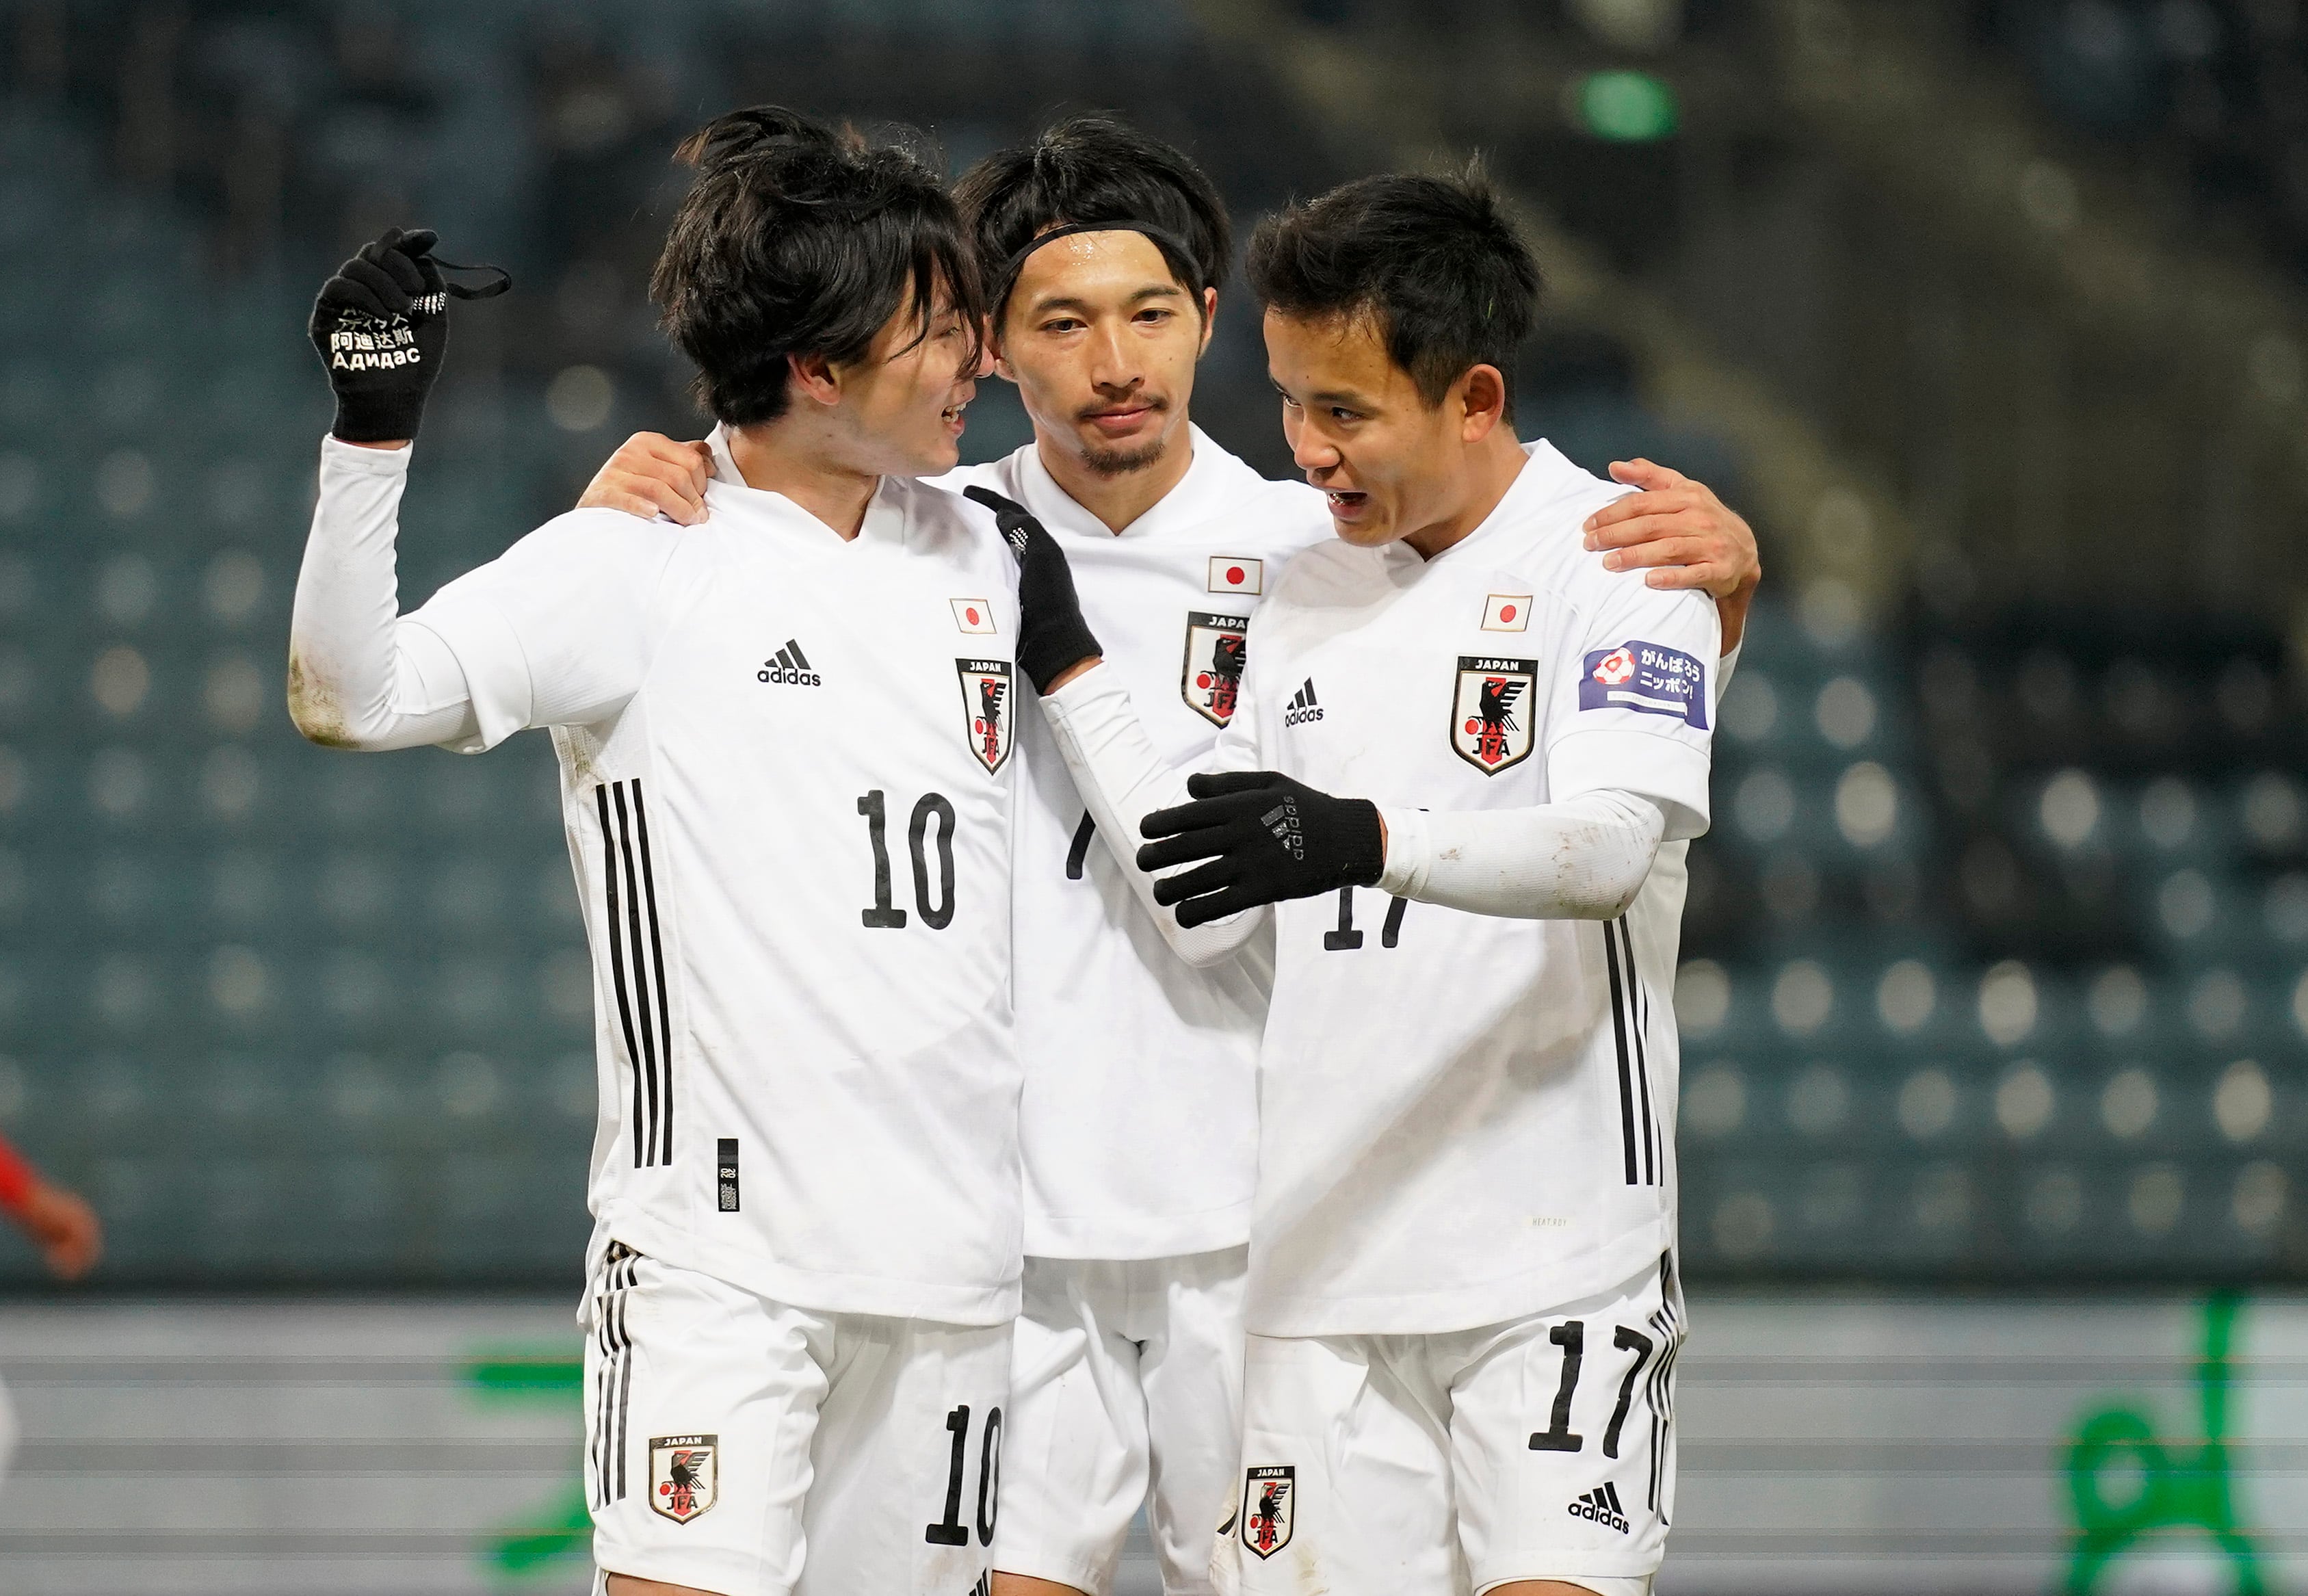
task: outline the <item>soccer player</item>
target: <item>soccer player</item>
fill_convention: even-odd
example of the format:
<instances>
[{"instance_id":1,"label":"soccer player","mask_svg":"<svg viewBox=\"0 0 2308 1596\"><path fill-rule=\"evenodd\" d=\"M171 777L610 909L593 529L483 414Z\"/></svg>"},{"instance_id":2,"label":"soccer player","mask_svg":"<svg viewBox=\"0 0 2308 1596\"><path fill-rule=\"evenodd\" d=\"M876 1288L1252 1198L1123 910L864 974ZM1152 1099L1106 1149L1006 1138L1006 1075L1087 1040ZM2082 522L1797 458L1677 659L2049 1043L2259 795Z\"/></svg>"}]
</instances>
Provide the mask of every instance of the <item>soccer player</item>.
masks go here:
<instances>
[{"instance_id":1,"label":"soccer player","mask_svg":"<svg viewBox=\"0 0 2308 1596\"><path fill-rule=\"evenodd\" d=\"M1658 1564L1673 1496L1672 1368L1684 1325L1675 1266L1673 1130L1677 1059L1669 999L1682 880L1653 870L1663 849L1703 831L1722 625L1706 597L1627 582L1587 556L1582 527L1621 491L1513 434L1508 371L1534 311L1538 272L1477 171L1456 179L1391 176L1357 181L1261 225L1248 258L1294 456L1327 498L1337 534L1281 572L1253 621L1236 714L1200 773L1184 781L1139 724L1124 676L1090 658L1064 670L1042 704L1098 825L1173 946L1195 963L1226 957L1270 928L1277 945L1272 1005L1262 1047L1258 1185L1252 1231L1242 1470L1213 1571L1226 1591L1644 1592ZM1064 614L1072 595L1058 544L1010 516L1026 539L1020 595L1029 616Z\"/></svg>"},{"instance_id":2,"label":"soccer player","mask_svg":"<svg viewBox=\"0 0 2308 1596\"><path fill-rule=\"evenodd\" d=\"M0 1138L0 1210L39 1250L51 1274L68 1282L84 1277L100 1257L103 1242L101 1224L90 1204L76 1194L48 1180L4 1138ZM17 1420L4 1387L0 1387L0 1478L4 1478L18 1436Z\"/></svg>"},{"instance_id":3,"label":"soccer player","mask_svg":"<svg viewBox=\"0 0 2308 1596\"><path fill-rule=\"evenodd\" d=\"M340 401L292 624L291 709L306 737L335 747L487 749L526 727L551 728L561 763L564 822L594 959L601 1111L590 1171L585 1472L608 1595L903 1592L950 1596L985 1588L1021 1253L1009 896L1017 627L1012 558L976 508L913 479L951 469L981 361L977 278L965 229L943 185L911 154L768 107L719 117L682 146L696 171L651 280L669 334L699 369L697 394L714 417L710 522L676 532L598 510L563 515L398 619L392 545L412 438L445 332L431 234L386 234L323 289L314 329Z\"/></svg>"},{"instance_id":4,"label":"soccer player","mask_svg":"<svg viewBox=\"0 0 2308 1596\"><path fill-rule=\"evenodd\" d=\"M1243 1289L1256 1153L1255 1060L1271 954L1262 947L1196 969L1176 959L1131 902L1129 884L1093 828L1053 743L1028 717L1014 886L1027 1259L1014 1351L995 1561L997 1592L1106 1592L1132 1514L1143 1501L1168 1592L1206 1592L1210 1531L1232 1497L1238 1440ZM1223 203L1207 177L1180 151L1105 117L1075 117L977 164L957 187L987 279L997 372L1018 385L1036 440L1003 460L940 480L988 487L1028 507L1064 548L1089 620L1167 761L1188 765L1204 755L1236 711L1248 617L1289 556L1333 535L1323 496L1301 483L1268 483L1190 423L1194 364L1207 345L1232 242ZM1712 568L1661 574L1664 580L1718 582L1743 612L1754 570L1752 536L1703 490L1661 472L1641 536L1684 539L1674 552ZM690 521L699 513L696 446L642 434L606 464L581 502Z\"/></svg>"},{"instance_id":5,"label":"soccer player","mask_svg":"<svg viewBox=\"0 0 2308 1596\"><path fill-rule=\"evenodd\" d=\"M49 1180L4 1139L0 1139L0 1210L39 1250L51 1273L66 1281L81 1279L92 1268L102 1253L102 1224L87 1202L77 1194Z\"/></svg>"}]
</instances>

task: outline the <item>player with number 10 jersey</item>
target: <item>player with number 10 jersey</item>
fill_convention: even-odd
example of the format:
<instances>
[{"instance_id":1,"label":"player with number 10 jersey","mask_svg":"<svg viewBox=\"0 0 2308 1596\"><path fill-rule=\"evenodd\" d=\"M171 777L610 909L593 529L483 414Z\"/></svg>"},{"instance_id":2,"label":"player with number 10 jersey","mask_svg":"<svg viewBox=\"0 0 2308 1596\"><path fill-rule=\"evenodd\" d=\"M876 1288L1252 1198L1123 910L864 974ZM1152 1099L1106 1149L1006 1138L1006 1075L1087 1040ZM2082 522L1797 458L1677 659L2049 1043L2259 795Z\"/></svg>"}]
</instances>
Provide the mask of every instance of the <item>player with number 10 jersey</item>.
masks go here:
<instances>
[{"instance_id":1,"label":"player with number 10 jersey","mask_svg":"<svg viewBox=\"0 0 2308 1596\"><path fill-rule=\"evenodd\" d=\"M314 740L366 749L437 744L478 753L527 728L550 729L594 968L601 1115L591 1161L585 1467L603 1589L947 1595L986 1578L1021 1250L1009 898L1018 625L1012 559L981 510L915 478L952 467L979 357L974 268L949 197L915 159L774 108L723 116L684 148L699 168L652 285L716 414L710 522L682 530L590 509L561 516L396 621L392 547L411 451L391 427L342 427L327 443L291 647L296 715ZM765 270L760 249L795 252Z\"/></svg>"}]
</instances>

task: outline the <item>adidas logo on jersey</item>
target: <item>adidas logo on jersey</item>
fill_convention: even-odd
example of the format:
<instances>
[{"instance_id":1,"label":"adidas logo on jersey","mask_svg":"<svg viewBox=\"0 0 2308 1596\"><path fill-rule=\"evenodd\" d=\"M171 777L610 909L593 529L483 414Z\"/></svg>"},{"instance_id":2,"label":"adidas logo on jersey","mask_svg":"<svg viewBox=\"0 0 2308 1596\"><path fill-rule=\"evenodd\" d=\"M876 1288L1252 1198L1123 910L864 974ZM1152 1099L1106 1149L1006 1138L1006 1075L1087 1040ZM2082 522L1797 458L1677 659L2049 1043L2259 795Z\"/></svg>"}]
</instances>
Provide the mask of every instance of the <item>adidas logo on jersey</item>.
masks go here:
<instances>
[{"instance_id":1,"label":"adidas logo on jersey","mask_svg":"<svg viewBox=\"0 0 2308 1596\"><path fill-rule=\"evenodd\" d=\"M764 661L762 669L757 673L757 679L764 683L805 686L822 686L821 677L812 669L797 642L789 640L771 660Z\"/></svg>"},{"instance_id":2,"label":"adidas logo on jersey","mask_svg":"<svg viewBox=\"0 0 2308 1596\"><path fill-rule=\"evenodd\" d=\"M1569 1515L1594 1522L1624 1534L1630 1532L1630 1525L1613 1484L1607 1481L1567 1505L1566 1511Z\"/></svg>"},{"instance_id":3,"label":"adidas logo on jersey","mask_svg":"<svg viewBox=\"0 0 2308 1596\"><path fill-rule=\"evenodd\" d=\"M1311 676L1290 701L1284 718L1284 724L1287 727L1320 720L1323 718L1323 711L1317 702Z\"/></svg>"}]
</instances>

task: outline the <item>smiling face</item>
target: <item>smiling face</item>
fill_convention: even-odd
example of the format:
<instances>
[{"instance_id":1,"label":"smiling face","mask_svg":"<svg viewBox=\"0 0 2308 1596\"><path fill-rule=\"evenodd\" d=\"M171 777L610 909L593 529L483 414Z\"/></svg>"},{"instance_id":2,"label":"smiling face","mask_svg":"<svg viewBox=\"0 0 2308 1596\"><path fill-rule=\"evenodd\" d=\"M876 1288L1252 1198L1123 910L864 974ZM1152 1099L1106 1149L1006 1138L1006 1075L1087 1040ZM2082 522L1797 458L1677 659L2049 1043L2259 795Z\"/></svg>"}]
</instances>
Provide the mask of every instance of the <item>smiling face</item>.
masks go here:
<instances>
[{"instance_id":1,"label":"smiling face","mask_svg":"<svg viewBox=\"0 0 2308 1596\"><path fill-rule=\"evenodd\" d=\"M1479 488L1471 479L1469 453L1490 438L1500 423L1504 388L1494 367L1478 365L1461 375L1436 405L1429 405L1409 375L1391 360L1377 325L1365 315L1298 320L1269 308L1263 320L1270 377L1282 397L1285 436L1308 481L1329 495L1334 530L1342 539L1362 548L1459 528Z\"/></svg>"},{"instance_id":2,"label":"smiling face","mask_svg":"<svg viewBox=\"0 0 2308 1596\"><path fill-rule=\"evenodd\" d=\"M902 306L881 329L863 358L838 369L840 394L837 408L855 468L872 474L909 477L940 474L955 467L964 425L962 410L975 395L975 379L986 370L960 314L942 289L926 330L912 304Z\"/></svg>"},{"instance_id":3,"label":"smiling face","mask_svg":"<svg viewBox=\"0 0 2308 1596\"><path fill-rule=\"evenodd\" d=\"M996 370L1018 384L1021 400L1041 438L1100 476L1115 477L1154 467L1183 439L1196 361L1208 342L1216 290L1205 290L1201 306L1178 281L1157 246L1141 233L1117 230L1079 234L1055 240L1028 256L1012 292L1000 330Z\"/></svg>"}]
</instances>

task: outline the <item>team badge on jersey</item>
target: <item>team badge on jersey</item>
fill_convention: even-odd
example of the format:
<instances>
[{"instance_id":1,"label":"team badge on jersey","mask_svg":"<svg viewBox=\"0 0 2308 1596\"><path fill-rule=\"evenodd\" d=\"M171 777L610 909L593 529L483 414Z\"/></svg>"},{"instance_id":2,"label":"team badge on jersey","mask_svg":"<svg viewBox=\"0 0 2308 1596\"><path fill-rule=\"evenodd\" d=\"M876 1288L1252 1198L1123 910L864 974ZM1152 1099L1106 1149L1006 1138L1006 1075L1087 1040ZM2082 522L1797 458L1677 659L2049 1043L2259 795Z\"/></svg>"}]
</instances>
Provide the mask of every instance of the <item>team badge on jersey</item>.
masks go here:
<instances>
[{"instance_id":1,"label":"team badge on jersey","mask_svg":"<svg viewBox=\"0 0 2308 1596\"><path fill-rule=\"evenodd\" d=\"M1460 656L1451 728L1451 745L1460 756L1486 774L1495 774L1528 758L1534 747L1534 705L1537 670L1537 661L1525 659Z\"/></svg>"},{"instance_id":2,"label":"team badge on jersey","mask_svg":"<svg viewBox=\"0 0 2308 1596\"><path fill-rule=\"evenodd\" d=\"M1486 600L1482 629L1503 632L1522 632L1528 629L1531 595L1504 595L1492 594Z\"/></svg>"},{"instance_id":3,"label":"team badge on jersey","mask_svg":"<svg viewBox=\"0 0 2308 1596\"><path fill-rule=\"evenodd\" d=\"M989 772L997 772L1010 755L1012 736L1012 663L1003 660L964 659L956 661L964 704L965 723L973 753Z\"/></svg>"},{"instance_id":4,"label":"team badge on jersey","mask_svg":"<svg viewBox=\"0 0 2308 1596\"><path fill-rule=\"evenodd\" d=\"M975 599L951 599L950 602L959 630L968 634L993 634L997 630L991 608L985 600Z\"/></svg>"},{"instance_id":5,"label":"team badge on jersey","mask_svg":"<svg viewBox=\"0 0 2308 1596\"><path fill-rule=\"evenodd\" d=\"M1295 1523L1295 1466L1253 1466L1246 1470L1240 1534L1244 1547L1262 1559L1270 1557L1289 1544Z\"/></svg>"},{"instance_id":6,"label":"team badge on jersey","mask_svg":"<svg viewBox=\"0 0 2308 1596\"><path fill-rule=\"evenodd\" d=\"M1209 560L1208 591L1214 593L1237 593L1254 596L1262 593L1262 559L1237 556L1215 556Z\"/></svg>"},{"instance_id":7,"label":"team badge on jersey","mask_svg":"<svg viewBox=\"0 0 2308 1596\"><path fill-rule=\"evenodd\" d=\"M1186 703L1199 714L1222 728L1234 716L1245 660L1246 617L1225 614L1188 612L1181 691Z\"/></svg>"},{"instance_id":8,"label":"team badge on jersey","mask_svg":"<svg viewBox=\"0 0 2308 1596\"><path fill-rule=\"evenodd\" d=\"M660 1515L685 1524L711 1509L718 1498L718 1435L703 1434L654 1437L650 1442L650 1506Z\"/></svg>"},{"instance_id":9,"label":"team badge on jersey","mask_svg":"<svg viewBox=\"0 0 2308 1596\"><path fill-rule=\"evenodd\" d=\"M1684 651L1638 640L1629 640L1615 648L1590 651L1584 656L1580 687L1580 710L1613 708L1678 718L1696 729L1709 729L1704 664Z\"/></svg>"}]
</instances>

